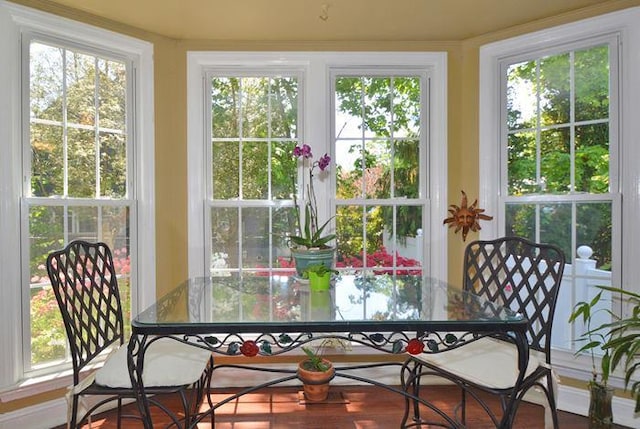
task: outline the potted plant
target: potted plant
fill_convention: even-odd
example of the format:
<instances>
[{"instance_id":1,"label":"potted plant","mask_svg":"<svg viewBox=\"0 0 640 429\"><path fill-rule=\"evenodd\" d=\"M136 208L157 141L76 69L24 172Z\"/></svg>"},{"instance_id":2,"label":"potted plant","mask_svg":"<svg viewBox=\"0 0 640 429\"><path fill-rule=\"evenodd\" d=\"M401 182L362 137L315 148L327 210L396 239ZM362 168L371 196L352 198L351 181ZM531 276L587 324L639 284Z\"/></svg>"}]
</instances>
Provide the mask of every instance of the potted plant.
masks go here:
<instances>
[{"instance_id":1,"label":"potted plant","mask_svg":"<svg viewBox=\"0 0 640 429\"><path fill-rule=\"evenodd\" d=\"M327 170L331 159L327 153L315 162L309 145L305 144L301 146L296 146L292 155L300 160L303 168L308 167L309 171L308 180L306 187L306 196L303 203L299 204L295 192L293 197L296 220L297 233L289 236L292 254L294 259L298 275L302 276L307 265L320 263L332 269L335 252L335 248L327 244L335 238L335 234L324 234L325 229L329 226L332 217L320 225L318 217L318 208L314 185L314 171L316 167L323 173ZM301 217L304 212L304 218Z\"/></svg>"},{"instance_id":2,"label":"potted plant","mask_svg":"<svg viewBox=\"0 0 640 429\"><path fill-rule=\"evenodd\" d=\"M613 287L599 286L601 290L590 302L580 302L575 305L569 320L570 324L580 318L585 325L586 330L579 339L586 342L576 353L587 351L591 354L592 370L593 376L589 383L590 398L589 415L589 429L607 429L613 427L613 419L611 405L613 390L608 384L610 374L623 362L625 373L625 390L629 385L631 379L639 365L637 361L640 351L640 295L623 289ZM629 306L629 317L620 317L608 309L598 309L604 291L620 295L624 303ZM605 311L612 317L612 321L596 327L591 326L593 316L600 311ZM636 402L635 412L640 411L640 381L634 381L631 386L631 393ZM601 349L603 353L599 374L596 367L595 350Z\"/></svg>"},{"instance_id":3,"label":"potted plant","mask_svg":"<svg viewBox=\"0 0 640 429\"><path fill-rule=\"evenodd\" d=\"M337 341L339 347L346 347L341 340L325 339L314 349L302 346L302 349L306 356L303 360L299 362L297 372L298 378L302 381L305 398L310 401L316 402L326 400L329 389L329 382L335 377L335 369L331 361L324 357L324 351L329 347L335 347Z\"/></svg>"},{"instance_id":4,"label":"potted plant","mask_svg":"<svg viewBox=\"0 0 640 429\"><path fill-rule=\"evenodd\" d=\"M307 265L303 272L303 278L308 278L311 291L324 291L330 289L331 273L338 274L337 270L330 268L323 264L316 263L316 264Z\"/></svg>"}]
</instances>

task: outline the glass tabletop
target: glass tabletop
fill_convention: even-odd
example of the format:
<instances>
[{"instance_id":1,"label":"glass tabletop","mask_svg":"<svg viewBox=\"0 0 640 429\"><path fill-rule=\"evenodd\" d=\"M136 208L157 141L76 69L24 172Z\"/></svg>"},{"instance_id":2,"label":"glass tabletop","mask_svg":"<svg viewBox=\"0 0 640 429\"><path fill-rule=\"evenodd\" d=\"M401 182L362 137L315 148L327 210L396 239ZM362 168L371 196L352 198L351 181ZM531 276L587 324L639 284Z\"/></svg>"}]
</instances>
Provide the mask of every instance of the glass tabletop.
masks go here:
<instances>
[{"instance_id":1,"label":"glass tabletop","mask_svg":"<svg viewBox=\"0 0 640 429\"><path fill-rule=\"evenodd\" d=\"M505 330L523 330L526 322L522 316L494 302L490 302L437 279L410 275L393 277L386 275L366 277L351 275L339 275L334 278L329 291L311 291L308 282L295 277L275 275L244 276L231 275L227 276L191 278L176 287L131 321L134 332L143 333L200 332L223 332L231 329L238 332L299 331L315 330L338 331L346 327L362 329L388 327L393 329L454 328L458 326L462 329L471 323L480 329Z\"/></svg>"}]
</instances>

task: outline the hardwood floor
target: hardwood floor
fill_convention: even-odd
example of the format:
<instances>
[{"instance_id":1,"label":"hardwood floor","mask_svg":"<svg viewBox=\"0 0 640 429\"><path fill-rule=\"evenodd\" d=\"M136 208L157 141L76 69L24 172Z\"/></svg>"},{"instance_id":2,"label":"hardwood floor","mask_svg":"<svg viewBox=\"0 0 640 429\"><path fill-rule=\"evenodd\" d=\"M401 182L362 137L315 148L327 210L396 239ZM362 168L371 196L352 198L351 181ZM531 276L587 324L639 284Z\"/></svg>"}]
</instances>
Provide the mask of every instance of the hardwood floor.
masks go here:
<instances>
[{"instance_id":1,"label":"hardwood floor","mask_svg":"<svg viewBox=\"0 0 640 429\"><path fill-rule=\"evenodd\" d=\"M299 388L289 387L269 388L257 393L246 395L219 408L216 413L215 429L372 429L398 428L404 409L404 399L383 389L367 386L331 386L334 403L308 404L301 404L299 400ZM519 409L514 429L544 429L543 407L525 403ZM429 394L438 407L451 414L459 398L456 389L446 386L431 387ZM467 410L468 427L472 429L484 429L493 427L479 407L469 404ZM588 424L587 418L560 411L559 416L559 425L561 429L586 429ZM117 427L115 411L93 417L92 428L108 429ZM155 410L154 415L154 427L164 427L168 419ZM226 397L232 389L214 389L213 400L218 401ZM123 420L123 429L138 428L142 426L137 420ZM172 404L172 409L181 409L176 398L167 398L167 403ZM211 428L210 420L199 424L198 428ZM618 429L625 429L621 426L614 426ZM55 429L64 429L63 425Z\"/></svg>"}]
</instances>

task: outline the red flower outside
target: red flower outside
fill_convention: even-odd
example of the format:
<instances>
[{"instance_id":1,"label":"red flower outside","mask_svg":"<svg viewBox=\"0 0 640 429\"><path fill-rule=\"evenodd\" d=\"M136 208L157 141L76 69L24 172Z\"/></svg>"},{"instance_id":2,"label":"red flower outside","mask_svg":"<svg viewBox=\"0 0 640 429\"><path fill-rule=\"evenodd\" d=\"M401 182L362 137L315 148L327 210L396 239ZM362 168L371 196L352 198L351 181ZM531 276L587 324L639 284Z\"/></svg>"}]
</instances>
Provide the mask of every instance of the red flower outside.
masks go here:
<instances>
[{"instance_id":1,"label":"red flower outside","mask_svg":"<svg viewBox=\"0 0 640 429\"><path fill-rule=\"evenodd\" d=\"M252 340L246 340L240 347L240 352L244 355L248 357L252 357L257 355L259 351L259 348L256 342Z\"/></svg>"},{"instance_id":2,"label":"red flower outside","mask_svg":"<svg viewBox=\"0 0 640 429\"><path fill-rule=\"evenodd\" d=\"M412 355L416 355L422 353L425 347L423 342L416 338L414 338L409 341L406 347L406 352L407 352Z\"/></svg>"}]
</instances>

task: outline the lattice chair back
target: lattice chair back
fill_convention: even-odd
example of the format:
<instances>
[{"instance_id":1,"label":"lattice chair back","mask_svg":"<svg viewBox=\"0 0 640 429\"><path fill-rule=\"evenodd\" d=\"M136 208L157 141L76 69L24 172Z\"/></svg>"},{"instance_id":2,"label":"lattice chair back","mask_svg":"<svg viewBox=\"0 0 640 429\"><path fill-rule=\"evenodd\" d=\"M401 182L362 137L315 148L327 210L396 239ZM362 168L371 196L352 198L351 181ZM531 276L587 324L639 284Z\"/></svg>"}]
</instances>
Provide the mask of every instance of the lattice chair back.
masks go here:
<instances>
[{"instance_id":1,"label":"lattice chair back","mask_svg":"<svg viewBox=\"0 0 640 429\"><path fill-rule=\"evenodd\" d=\"M531 348L545 353L548 362L550 358L550 338L554 312L565 263L565 257L560 249L552 245L535 243L520 237L505 237L500 239L471 242L465 250L463 280L464 288L522 314L530 321L527 337Z\"/></svg>"},{"instance_id":2,"label":"lattice chair back","mask_svg":"<svg viewBox=\"0 0 640 429\"><path fill-rule=\"evenodd\" d=\"M120 345L124 342L123 318L116 274L110 249L105 243L92 243L78 240L70 243L63 249L50 254L47 259L47 269L58 304L61 311L70 346L74 369L74 384L78 384L79 371L94 358L114 343Z\"/></svg>"}]
</instances>

